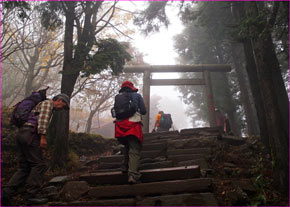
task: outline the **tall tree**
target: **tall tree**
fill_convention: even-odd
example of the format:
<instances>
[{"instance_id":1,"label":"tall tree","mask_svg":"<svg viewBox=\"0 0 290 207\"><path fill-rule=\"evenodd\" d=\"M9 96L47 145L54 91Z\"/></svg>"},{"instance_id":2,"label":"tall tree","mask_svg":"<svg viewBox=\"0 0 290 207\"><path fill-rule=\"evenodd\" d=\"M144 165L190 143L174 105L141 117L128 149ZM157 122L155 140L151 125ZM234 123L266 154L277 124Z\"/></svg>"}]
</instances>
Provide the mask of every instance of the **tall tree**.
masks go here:
<instances>
[{"instance_id":1,"label":"tall tree","mask_svg":"<svg viewBox=\"0 0 290 207\"><path fill-rule=\"evenodd\" d=\"M271 8L272 10L269 16L264 15L269 10L265 6L264 2L259 3L255 2L246 2L245 5L246 12L249 22L248 26L249 28L249 33L257 67L262 95L265 109L271 149L273 154L273 158L275 161L276 182L278 186L286 191L289 190L289 122L289 101L282 77L280 67L275 50L271 34L281 3L282 2L274 2Z\"/></svg>"},{"instance_id":2,"label":"tall tree","mask_svg":"<svg viewBox=\"0 0 290 207\"><path fill-rule=\"evenodd\" d=\"M248 32L244 32L244 27L242 21L246 18L246 14L245 14L243 2L236 2L232 4L231 10L234 20L238 21L238 27L243 28L236 31L235 30L235 34L240 34L235 38L237 41L242 43L245 59L245 66L248 76L250 84L251 91L253 95L253 98L257 114L259 125L261 139L265 146L270 152L269 137L268 130L266 122L266 118L265 114L266 114L264 106L260 87L258 79L258 74L252 47L249 37Z\"/></svg>"},{"instance_id":3,"label":"tall tree","mask_svg":"<svg viewBox=\"0 0 290 207\"><path fill-rule=\"evenodd\" d=\"M114 16L117 2L110 2L104 3L104 1L83 1L77 2L61 1L59 2L48 2L44 4L42 9L43 17L43 23L47 26L53 28L61 23L60 13L64 14L65 19L64 52L64 61L62 75L61 92L71 96L73 92L76 81L79 75L88 76L109 68L115 73L121 72L126 60L130 60L130 55L127 53L125 45L113 39L98 39L96 38L99 33L107 27ZM53 153L53 166L64 166L66 162L68 151L68 146L67 142L68 138L69 120L69 112L66 111L55 113L54 120L55 127L54 138L55 145ZM76 33L74 33L74 27L76 27ZM109 9L103 9L107 7Z\"/></svg>"},{"instance_id":4,"label":"tall tree","mask_svg":"<svg viewBox=\"0 0 290 207\"><path fill-rule=\"evenodd\" d=\"M244 60L243 58L242 60L238 54L243 52L241 47L236 44L238 43L232 43L231 46L231 52L233 64L233 66L237 75L237 78L239 83L241 94L241 98L244 104L246 121L247 121L247 134L250 135L260 135L258 127L259 125L257 121L256 112L255 108L253 104L251 104L251 96L249 88L247 84L248 80L247 79L247 74L244 73L243 65L241 61L245 61Z\"/></svg>"}]
</instances>

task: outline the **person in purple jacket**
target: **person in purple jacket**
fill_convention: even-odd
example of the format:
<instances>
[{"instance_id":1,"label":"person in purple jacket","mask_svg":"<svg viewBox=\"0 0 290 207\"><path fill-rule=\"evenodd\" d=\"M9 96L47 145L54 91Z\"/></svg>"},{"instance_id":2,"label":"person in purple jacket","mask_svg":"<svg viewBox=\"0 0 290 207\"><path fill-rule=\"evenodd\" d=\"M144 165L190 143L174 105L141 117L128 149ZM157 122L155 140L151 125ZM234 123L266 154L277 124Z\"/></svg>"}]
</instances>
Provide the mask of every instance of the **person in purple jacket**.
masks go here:
<instances>
[{"instance_id":1,"label":"person in purple jacket","mask_svg":"<svg viewBox=\"0 0 290 207\"><path fill-rule=\"evenodd\" d=\"M44 175L47 169L45 157L45 153L47 145L46 136L46 132L52 115L54 110L69 109L69 97L65 94L61 93L53 98L52 100L48 99L41 102L37 104L31 112L27 121L24 126L20 128L16 137L16 143L18 148L19 156L19 165L18 169L14 174L9 181L7 186L3 189L2 194L2 205L3 203L3 198L9 200L11 196L15 195L19 186L25 183L26 191L26 198L30 198L34 196L39 191L41 186L43 182Z\"/></svg>"}]
</instances>

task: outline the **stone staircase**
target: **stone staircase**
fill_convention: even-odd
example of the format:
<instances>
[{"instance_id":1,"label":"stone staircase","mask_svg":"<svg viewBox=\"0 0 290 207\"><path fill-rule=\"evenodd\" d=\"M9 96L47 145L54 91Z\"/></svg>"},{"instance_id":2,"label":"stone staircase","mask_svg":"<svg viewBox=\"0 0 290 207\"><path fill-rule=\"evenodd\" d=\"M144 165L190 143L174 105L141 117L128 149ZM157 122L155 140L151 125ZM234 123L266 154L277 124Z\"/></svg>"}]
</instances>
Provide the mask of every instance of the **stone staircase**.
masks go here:
<instances>
[{"instance_id":1,"label":"stone staircase","mask_svg":"<svg viewBox=\"0 0 290 207\"><path fill-rule=\"evenodd\" d=\"M102 156L98 160L90 161L90 163L97 163L98 168L91 173L85 173L78 177L78 180L66 182L61 194L66 202L51 202L47 205L80 206L108 206L112 205L123 206L154 206L158 205L165 206L217 206L218 204L212 192L212 181L205 173L209 171L208 164L212 155L212 147L215 143L220 129L216 128L207 128L187 129L179 131L161 132L144 134L144 141L143 145L141 163L139 168L142 174L141 181L143 183L131 185L127 184L127 175L121 173L120 167L123 160L123 155Z\"/></svg>"}]
</instances>

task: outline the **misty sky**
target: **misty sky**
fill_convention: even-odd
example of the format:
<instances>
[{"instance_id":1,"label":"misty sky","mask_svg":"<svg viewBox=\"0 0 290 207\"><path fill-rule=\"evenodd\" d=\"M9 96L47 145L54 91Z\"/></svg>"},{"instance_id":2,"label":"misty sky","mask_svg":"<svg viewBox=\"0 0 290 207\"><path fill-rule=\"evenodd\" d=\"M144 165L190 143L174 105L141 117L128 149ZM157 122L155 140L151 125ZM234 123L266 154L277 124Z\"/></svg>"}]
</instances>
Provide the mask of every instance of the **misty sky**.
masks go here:
<instances>
[{"instance_id":1,"label":"misty sky","mask_svg":"<svg viewBox=\"0 0 290 207\"><path fill-rule=\"evenodd\" d=\"M182 32L183 26L181 22L177 16L178 8L169 7L166 11L169 18L171 24L169 25L168 29L164 28L160 29L160 32L152 34L146 37L138 33L133 36L134 40L133 43L136 48L140 51L145 54L144 61L152 65L173 65L178 64L175 59L178 55L175 53L173 45L173 36L174 36ZM182 95L175 89L175 86L151 86L151 96L155 94L162 97L162 100L160 102L160 109L167 113L171 113L174 123L178 129L187 128L191 128L191 124L186 114L185 115L186 105L178 97ZM153 79L174 79L178 78L178 73L153 73Z\"/></svg>"}]
</instances>

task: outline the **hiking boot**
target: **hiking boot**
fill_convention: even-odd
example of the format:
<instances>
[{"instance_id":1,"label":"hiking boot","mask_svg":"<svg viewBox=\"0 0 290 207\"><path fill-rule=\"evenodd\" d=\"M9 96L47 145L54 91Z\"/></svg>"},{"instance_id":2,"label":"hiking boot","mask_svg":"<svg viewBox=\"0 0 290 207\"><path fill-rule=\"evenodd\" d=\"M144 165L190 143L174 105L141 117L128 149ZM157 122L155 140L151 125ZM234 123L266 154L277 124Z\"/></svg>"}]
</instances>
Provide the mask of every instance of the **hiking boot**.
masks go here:
<instances>
[{"instance_id":1,"label":"hiking boot","mask_svg":"<svg viewBox=\"0 0 290 207\"><path fill-rule=\"evenodd\" d=\"M128 181L129 184L137 184L142 182L140 180L136 180L133 176L129 176Z\"/></svg>"}]
</instances>

